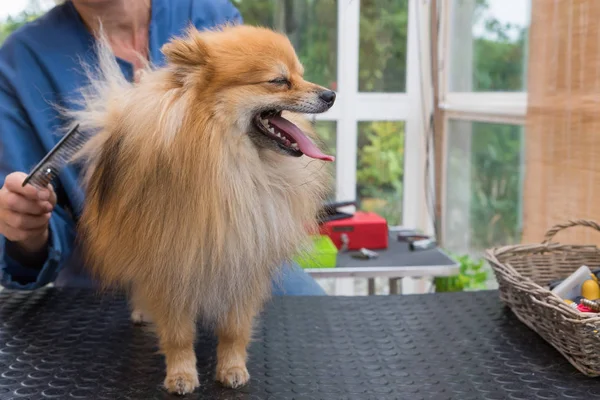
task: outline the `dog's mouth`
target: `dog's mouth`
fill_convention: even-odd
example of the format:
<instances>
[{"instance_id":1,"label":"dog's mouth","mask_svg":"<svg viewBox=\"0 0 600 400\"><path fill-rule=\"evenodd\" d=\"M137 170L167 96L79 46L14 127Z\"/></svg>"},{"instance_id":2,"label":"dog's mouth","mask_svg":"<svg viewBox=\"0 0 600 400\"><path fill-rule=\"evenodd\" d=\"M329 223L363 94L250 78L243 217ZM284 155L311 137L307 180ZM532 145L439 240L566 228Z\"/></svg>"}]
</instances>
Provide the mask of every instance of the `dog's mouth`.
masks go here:
<instances>
[{"instance_id":1,"label":"dog's mouth","mask_svg":"<svg viewBox=\"0 0 600 400\"><path fill-rule=\"evenodd\" d=\"M312 158L327 161L334 161L334 157L323 153L313 142L310 138L305 135L296 125L281 116L282 111L270 110L255 115L253 122L258 131L275 144L288 155L298 157L305 155Z\"/></svg>"}]
</instances>

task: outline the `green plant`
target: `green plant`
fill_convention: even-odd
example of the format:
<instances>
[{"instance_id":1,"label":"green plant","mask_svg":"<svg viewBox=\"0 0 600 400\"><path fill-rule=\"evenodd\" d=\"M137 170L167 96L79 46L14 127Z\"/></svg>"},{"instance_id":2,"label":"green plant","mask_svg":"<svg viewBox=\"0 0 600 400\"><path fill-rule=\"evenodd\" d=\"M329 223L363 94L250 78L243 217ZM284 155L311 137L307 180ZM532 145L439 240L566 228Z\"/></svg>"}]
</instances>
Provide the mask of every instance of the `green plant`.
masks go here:
<instances>
[{"instance_id":1,"label":"green plant","mask_svg":"<svg viewBox=\"0 0 600 400\"><path fill-rule=\"evenodd\" d=\"M0 46L10 34L28 22L35 20L44 13L43 7L41 5L39 0L29 0L26 8L18 14L14 16L9 16L5 19L0 21Z\"/></svg>"},{"instance_id":2,"label":"green plant","mask_svg":"<svg viewBox=\"0 0 600 400\"><path fill-rule=\"evenodd\" d=\"M447 277L438 277L434 279L434 284L437 292L455 292L459 291L485 289L485 284L488 278L488 271L485 270L485 259L474 260L471 256L464 254L466 255L455 255L451 256L460 264L460 271L458 275Z\"/></svg>"},{"instance_id":3,"label":"green plant","mask_svg":"<svg viewBox=\"0 0 600 400\"><path fill-rule=\"evenodd\" d=\"M399 225L402 220L402 205L404 162L404 123L395 121L380 121L378 122L359 122L359 126L357 169L357 193L360 200L360 208L366 211L376 212L387 220L390 225Z\"/></svg>"}]
</instances>

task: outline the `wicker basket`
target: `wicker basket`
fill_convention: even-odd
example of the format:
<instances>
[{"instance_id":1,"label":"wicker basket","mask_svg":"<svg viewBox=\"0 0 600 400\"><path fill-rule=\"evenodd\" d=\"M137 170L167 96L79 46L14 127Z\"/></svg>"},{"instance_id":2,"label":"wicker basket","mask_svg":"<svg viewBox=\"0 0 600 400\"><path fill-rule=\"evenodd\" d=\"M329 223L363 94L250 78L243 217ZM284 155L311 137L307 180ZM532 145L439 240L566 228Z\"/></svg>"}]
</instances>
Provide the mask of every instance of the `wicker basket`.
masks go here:
<instances>
[{"instance_id":1,"label":"wicker basket","mask_svg":"<svg viewBox=\"0 0 600 400\"><path fill-rule=\"evenodd\" d=\"M549 282L567 277L583 265L587 265L590 269L600 268L600 249L593 245L569 245L553 243L552 239L559 231L569 227L578 226L590 227L600 231L600 226L594 222L585 220L578 220L555 226L546 233L544 241L540 244L506 246L487 250L484 256L493 269L499 284L500 299L508 305L519 319L552 345L576 368L584 374L591 377L600 376L600 314L590 313L581 313L571 308L558 296L550 292L546 287Z\"/></svg>"}]
</instances>

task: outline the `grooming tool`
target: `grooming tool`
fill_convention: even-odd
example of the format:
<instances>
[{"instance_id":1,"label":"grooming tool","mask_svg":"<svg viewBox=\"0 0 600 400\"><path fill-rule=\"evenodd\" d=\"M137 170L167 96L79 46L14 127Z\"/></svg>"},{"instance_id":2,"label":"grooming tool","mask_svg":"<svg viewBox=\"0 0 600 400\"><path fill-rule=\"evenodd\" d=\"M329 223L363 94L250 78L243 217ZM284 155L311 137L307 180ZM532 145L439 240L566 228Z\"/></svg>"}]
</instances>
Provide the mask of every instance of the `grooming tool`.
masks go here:
<instances>
[{"instance_id":1,"label":"grooming tool","mask_svg":"<svg viewBox=\"0 0 600 400\"><path fill-rule=\"evenodd\" d=\"M437 246L437 242L433 239L429 238L425 239L412 241L409 242L409 249L412 251L426 250L434 248Z\"/></svg>"},{"instance_id":2,"label":"grooming tool","mask_svg":"<svg viewBox=\"0 0 600 400\"><path fill-rule=\"evenodd\" d=\"M371 259L377 258L379 254L373 251L372 251L365 248L361 248L358 252L352 254L351 256L354 258L366 260Z\"/></svg>"},{"instance_id":3,"label":"grooming tool","mask_svg":"<svg viewBox=\"0 0 600 400\"><path fill-rule=\"evenodd\" d=\"M560 283L554 287L551 291L558 296L564 299L573 299L577 297L582 295L581 291L583 283L590 278L591 271L587 266L583 265L568 277Z\"/></svg>"},{"instance_id":4,"label":"grooming tool","mask_svg":"<svg viewBox=\"0 0 600 400\"><path fill-rule=\"evenodd\" d=\"M325 204L319 211L318 218L321 224L330 221L338 220L342 219L351 218L352 214L347 213L339 211L338 208L349 206L355 206L357 202L353 201L349 201L345 202L337 202Z\"/></svg>"},{"instance_id":5,"label":"grooming tool","mask_svg":"<svg viewBox=\"0 0 600 400\"><path fill-rule=\"evenodd\" d=\"M600 303L599 303L596 301L590 300L585 298L581 300L580 304L595 312L600 312Z\"/></svg>"},{"instance_id":6,"label":"grooming tool","mask_svg":"<svg viewBox=\"0 0 600 400\"><path fill-rule=\"evenodd\" d=\"M397 232L397 240L400 242L404 242L408 243L410 251L423 250L434 248L438 245L435 239L425 234L417 232L416 230L410 229L403 229Z\"/></svg>"},{"instance_id":7,"label":"grooming tool","mask_svg":"<svg viewBox=\"0 0 600 400\"><path fill-rule=\"evenodd\" d=\"M564 301L568 306L569 307L575 310L578 310L578 303L575 303L574 301L567 299L564 300Z\"/></svg>"},{"instance_id":8,"label":"grooming tool","mask_svg":"<svg viewBox=\"0 0 600 400\"><path fill-rule=\"evenodd\" d=\"M558 285L564 281L564 279L557 279L559 280L555 280L548 283L548 290L553 291Z\"/></svg>"},{"instance_id":9,"label":"grooming tool","mask_svg":"<svg viewBox=\"0 0 600 400\"><path fill-rule=\"evenodd\" d=\"M85 142L86 137L78 130L79 124L69 131L45 156L31 171L22 184L24 186L29 183L40 189L46 188L51 181L55 179L62 169L70 160L73 155L82 147Z\"/></svg>"},{"instance_id":10,"label":"grooming tool","mask_svg":"<svg viewBox=\"0 0 600 400\"><path fill-rule=\"evenodd\" d=\"M596 281L592 279L588 279L582 283L581 290L581 295L586 299L591 300L595 300L600 298L600 287Z\"/></svg>"},{"instance_id":11,"label":"grooming tool","mask_svg":"<svg viewBox=\"0 0 600 400\"><path fill-rule=\"evenodd\" d=\"M340 239L342 244L340 250L341 252L345 252L348 251L349 245L349 239L348 235L344 233L345 234L341 234Z\"/></svg>"},{"instance_id":12,"label":"grooming tool","mask_svg":"<svg viewBox=\"0 0 600 400\"><path fill-rule=\"evenodd\" d=\"M410 229L406 229L398 231L397 236L398 241L405 242L412 242L418 240L429 239L429 236L417 232L417 231Z\"/></svg>"},{"instance_id":13,"label":"grooming tool","mask_svg":"<svg viewBox=\"0 0 600 400\"><path fill-rule=\"evenodd\" d=\"M565 280L566 279L562 278L560 279L554 280L548 283L548 289L552 291L555 288ZM590 276L593 281L600 285L600 281L598 278L599 273L600 275L600 270L596 269L597 270L592 270Z\"/></svg>"}]
</instances>

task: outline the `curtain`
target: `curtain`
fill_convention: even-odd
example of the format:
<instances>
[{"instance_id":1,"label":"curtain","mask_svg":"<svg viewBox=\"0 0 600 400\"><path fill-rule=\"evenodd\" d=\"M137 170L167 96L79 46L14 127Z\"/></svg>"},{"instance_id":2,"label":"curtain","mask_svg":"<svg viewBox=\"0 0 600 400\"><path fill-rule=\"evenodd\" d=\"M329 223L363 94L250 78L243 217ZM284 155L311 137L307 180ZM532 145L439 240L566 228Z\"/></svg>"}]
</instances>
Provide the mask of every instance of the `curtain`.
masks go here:
<instances>
[{"instance_id":1,"label":"curtain","mask_svg":"<svg viewBox=\"0 0 600 400\"><path fill-rule=\"evenodd\" d=\"M570 219L590 219L600 223L600 23L600 0L532 0L528 71L528 106L526 122L526 163L524 187L523 243L540 242L546 230L555 224L565 222ZM589 228L572 228L556 236L556 241L581 244L587 243L600 244L600 233L596 233Z\"/></svg>"}]
</instances>

